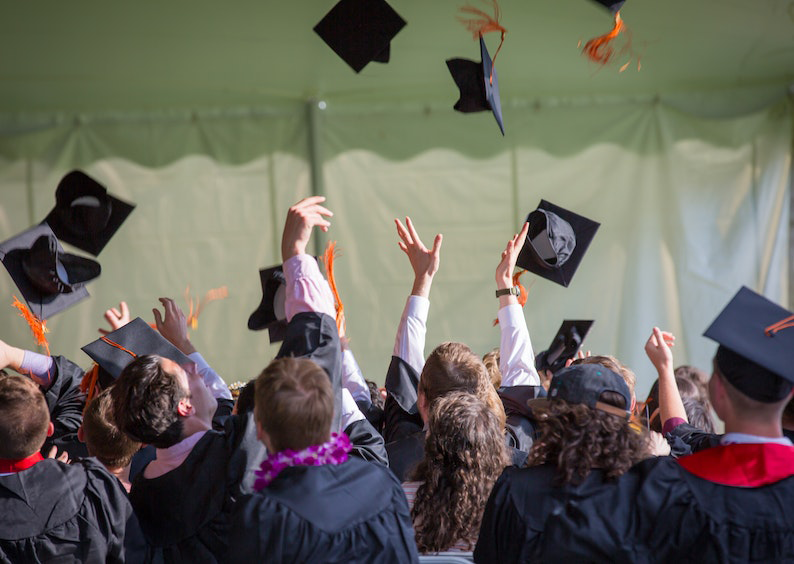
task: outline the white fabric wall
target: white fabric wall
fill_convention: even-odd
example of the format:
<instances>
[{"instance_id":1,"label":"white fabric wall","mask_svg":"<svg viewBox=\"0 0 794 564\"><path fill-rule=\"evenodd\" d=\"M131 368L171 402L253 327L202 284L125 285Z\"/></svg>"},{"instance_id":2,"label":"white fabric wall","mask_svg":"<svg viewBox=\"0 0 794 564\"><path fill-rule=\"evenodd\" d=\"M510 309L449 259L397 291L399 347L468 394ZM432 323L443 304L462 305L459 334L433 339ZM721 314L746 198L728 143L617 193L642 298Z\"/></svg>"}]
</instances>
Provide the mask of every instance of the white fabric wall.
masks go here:
<instances>
[{"instance_id":1,"label":"white fabric wall","mask_svg":"<svg viewBox=\"0 0 794 564\"><path fill-rule=\"evenodd\" d=\"M655 103L596 107L515 107L506 112L508 137L502 140L490 118L408 108L395 113L329 107L314 124L322 166L320 186L335 214L332 230L323 240L337 240L343 253L336 265L340 292L345 303L351 345L367 377L382 383L389 360L396 326L411 284L411 270L397 243L393 219L410 215L428 244L437 231L445 234L441 267L431 297L428 349L445 340L461 340L481 354L498 345L493 272L505 242L542 197L603 223L568 290L527 273L522 280L531 285L526 314L536 351L546 347L563 318L591 318L597 321L585 345L595 353L615 355L638 372L638 395L643 396L655 376L641 349L654 324L677 333L676 361L709 369L714 346L700 334L743 283L785 305L788 292L787 246L791 159L791 105L786 101L742 117L703 119ZM78 348L96 338L104 310L124 299L147 321L159 295L175 296L180 304L188 283L195 297L225 283L231 297L206 307L192 340L228 382L253 378L275 353L265 334L248 332L246 320L261 298L257 269L279 262L279 237L287 207L314 189L306 156L307 129L301 117L258 123L245 116L192 116L183 119L64 125L32 131L0 125L0 211L0 236L4 239L42 219L53 204L56 181L76 165L139 206L99 258L104 274L88 287L93 298L51 320L51 349L87 366L90 361ZM18 346L32 347L31 335L10 305L15 290L7 274L0 275L0 338Z\"/></svg>"}]
</instances>

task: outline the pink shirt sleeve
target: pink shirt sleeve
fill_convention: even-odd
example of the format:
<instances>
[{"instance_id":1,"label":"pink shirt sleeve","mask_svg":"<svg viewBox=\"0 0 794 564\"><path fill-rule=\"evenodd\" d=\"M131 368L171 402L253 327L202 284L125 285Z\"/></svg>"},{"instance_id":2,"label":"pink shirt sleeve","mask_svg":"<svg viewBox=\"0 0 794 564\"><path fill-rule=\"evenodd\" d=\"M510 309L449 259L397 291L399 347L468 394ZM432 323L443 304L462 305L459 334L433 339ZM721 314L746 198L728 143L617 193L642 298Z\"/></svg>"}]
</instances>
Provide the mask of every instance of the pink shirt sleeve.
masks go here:
<instances>
[{"instance_id":1,"label":"pink shirt sleeve","mask_svg":"<svg viewBox=\"0 0 794 564\"><path fill-rule=\"evenodd\" d=\"M282 266L286 282L285 313L288 323L297 313L308 312L323 313L335 318L336 314L333 295L327 282L321 273L316 259L309 254L300 254L287 259Z\"/></svg>"},{"instance_id":2,"label":"pink shirt sleeve","mask_svg":"<svg viewBox=\"0 0 794 564\"><path fill-rule=\"evenodd\" d=\"M671 432L675 428L680 425L687 422L683 418L677 417L672 417L664 422L662 430L662 434L665 435Z\"/></svg>"}]
</instances>

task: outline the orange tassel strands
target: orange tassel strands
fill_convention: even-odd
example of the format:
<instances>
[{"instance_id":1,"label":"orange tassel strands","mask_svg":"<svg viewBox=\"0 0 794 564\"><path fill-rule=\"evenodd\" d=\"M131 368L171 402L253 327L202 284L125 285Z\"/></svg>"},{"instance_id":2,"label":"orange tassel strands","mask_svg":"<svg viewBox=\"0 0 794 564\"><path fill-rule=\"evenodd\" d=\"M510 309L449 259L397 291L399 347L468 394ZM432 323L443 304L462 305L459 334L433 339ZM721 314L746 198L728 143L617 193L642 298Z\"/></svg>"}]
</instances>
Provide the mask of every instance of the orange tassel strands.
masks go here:
<instances>
[{"instance_id":1,"label":"orange tassel strands","mask_svg":"<svg viewBox=\"0 0 794 564\"><path fill-rule=\"evenodd\" d=\"M336 241L328 242L323 257L323 262L325 266L328 282L334 297L336 313L336 322L340 338L346 337L346 322L343 303L340 298L335 280L334 271L334 262L338 252Z\"/></svg>"},{"instance_id":2,"label":"orange tassel strands","mask_svg":"<svg viewBox=\"0 0 794 564\"><path fill-rule=\"evenodd\" d=\"M519 296L517 296L517 300L519 304L523 309L527 301L528 297L528 292L527 288L520 283L520 277L528 271L524 270L521 270L514 273L512 279L513 286L517 286L519 290ZM493 321L493 327L499 324L498 318Z\"/></svg>"},{"instance_id":3,"label":"orange tassel strands","mask_svg":"<svg viewBox=\"0 0 794 564\"><path fill-rule=\"evenodd\" d=\"M482 10L473 6L467 5L460 8L460 12L469 17L458 17L459 21L471 32L475 40L477 40L486 33L495 32L499 32L501 35L500 43L492 58L492 72L498 54L503 44L507 31L499 22L501 15L500 9L497 0L483 0L484 3L491 5L493 12L493 16ZM493 73L489 78L491 84L493 84Z\"/></svg>"},{"instance_id":4,"label":"orange tassel strands","mask_svg":"<svg viewBox=\"0 0 794 564\"><path fill-rule=\"evenodd\" d=\"M614 50L610 43L625 29L625 25L620 15L620 12L616 12L613 27L608 33L590 40L585 45L582 52L591 60L602 65L606 65L610 60L614 54Z\"/></svg>"},{"instance_id":5,"label":"orange tassel strands","mask_svg":"<svg viewBox=\"0 0 794 564\"><path fill-rule=\"evenodd\" d=\"M17 296L13 296L14 301L11 305L20 311L19 316L25 319L31 330L36 344L44 347L48 356L50 355L49 345L45 334L49 332L46 326L46 321L40 319L31 312L28 307L19 300Z\"/></svg>"},{"instance_id":6,"label":"orange tassel strands","mask_svg":"<svg viewBox=\"0 0 794 564\"><path fill-rule=\"evenodd\" d=\"M189 312L187 318L187 324L191 329L196 330L198 326L198 318L203 308L209 303L216 300L224 299L228 297L228 290L227 286L222 286L208 291L200 301L195 301L190 295L190 286L187 286L184 296L189 308Z\"/></svg>"},{"instance_id":7,"label":"orange tassel strands","mask_svg":"<svg viewBox=\"0 0 794 564\"><path fill-rule=\"evenodd\" d=\"M98 395L99 391L98 377L99 373L99 368L98 364L94 364L92 368L86 372L85 372L80 384L80 391L86 396L85 401L85 406Z\"/></svg>"}]
</instances>

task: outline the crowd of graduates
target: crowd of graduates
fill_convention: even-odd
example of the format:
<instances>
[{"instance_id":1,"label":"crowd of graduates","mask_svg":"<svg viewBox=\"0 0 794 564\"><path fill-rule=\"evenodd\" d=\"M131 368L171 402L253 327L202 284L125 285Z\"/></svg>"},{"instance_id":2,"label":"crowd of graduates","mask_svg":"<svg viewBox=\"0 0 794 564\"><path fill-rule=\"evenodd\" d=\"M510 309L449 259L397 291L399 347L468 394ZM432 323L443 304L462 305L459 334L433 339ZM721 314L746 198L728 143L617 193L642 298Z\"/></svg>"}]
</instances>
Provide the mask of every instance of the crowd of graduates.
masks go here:
<instances>
[{"instance_id":1,"label":"crowd of graduates","mask_svg":"<svg viewBox=\"0 0 794 564\"><path fill-rule=\"evenodd\" d=\"M742 287L704 334L719 344L709 376L693 367L675 367L673 334L652 327L644 350L659 376L645 402L636 400L634 373L613 356L586 354L564 339L556 349L535 354L514 277L517 259L538 232L530 223L540 219L549 231L561 217L536 214L494 259L500 347L481 358L462 342L441 342L425 357L425 339L433 280L441 265L442 235L427 248L410 219L395 220L398 242L415 277L396 331L393 354L382 390L365 380L342 329L334 290L307 249L314 229L329 230L333 216L321 197L310 197L289 208L282 238L282 263L275 278L263 275L263 303L248 325L266 326L283 342L277 356L236 397L190 341L186 317L173 300L161 297L153 328L121 304L104 314L112 329L84 349L97 364L87 372L63 356L49 356L0 342L0 421L0 562L417 562L421 556L448 553L481 562L582 561L627 562L667 561L794 562L794 314ZM712 412L724 422L725 434L716 435ZM552 251L570 254L572 245L565 240Z\"/></svg>"}]
</instances>

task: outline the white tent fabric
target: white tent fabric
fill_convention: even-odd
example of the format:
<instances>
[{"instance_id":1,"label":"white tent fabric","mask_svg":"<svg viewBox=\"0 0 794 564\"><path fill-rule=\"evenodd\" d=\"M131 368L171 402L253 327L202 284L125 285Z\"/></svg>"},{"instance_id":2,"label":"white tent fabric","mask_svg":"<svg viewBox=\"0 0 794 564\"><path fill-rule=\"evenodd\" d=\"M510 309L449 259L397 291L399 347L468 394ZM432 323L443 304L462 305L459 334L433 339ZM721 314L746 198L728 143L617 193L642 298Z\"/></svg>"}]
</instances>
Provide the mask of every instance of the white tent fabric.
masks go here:
<instances>
[{"instance_id":1,"label":"white tent fabric","mask_svg":"<svg viewBox=\"0 0 794 564\"><path fill-rule=\"evenodd\" d=\"M26 159L7 150L0 162L0 236L4 239L42 219L53 204L54 189L63 174L77 165L138 207L100 257L102 277L88 286L93 298L49 321L51 350L89 364L79 347L98 337L103 311L124 299L147 321L158 296L173 296L186 308L183 292L189 284L194 298L219 285L229 286L229 299L206 306L192 339L228 382L254 378L274 354L265 334L248 332L245 320L261 299L257 269L279 262L279 238L287 206L320 188L335 214L331 231L321 240L338 240L342 253L336 268L352 346L366 377L382 383L390 357L395 328L411 283L410 267L397 246L392 218L410 215L428 243L437 232L443 233L442 263L432 295L427 346L460 339L481 354L498 345L493 272L504 244L542 197L603 223L568 290L528 274L521 279L531 287L525 311L536 352L546 347L563 318L591 318L597 321L584 347L598 353L615 355L638 372L638 396L646 392L655 376L641 349L654 324L677 334L676 361L709 370L714 346L700 334L741 285L746 285L785 305L788 293L787 247L791 177L792 108L787 100L739 117L700 118L655 102L578 107L574 105L512 107L509 112L510 141L483 137L483 127L497 128L486 115L468 116L419 108L385 112L329 107L324 111L261 116L233 113L181 114L168 121L131 118L78 123L51 123L19 132L5 126L1 137L7 147L25 147ZM10 305L15 289L8 275L0 276L2 338L15 345L32 347L31 336ZM311 180L313 163L322 176Z\"/></svg>"}]
</instances>

